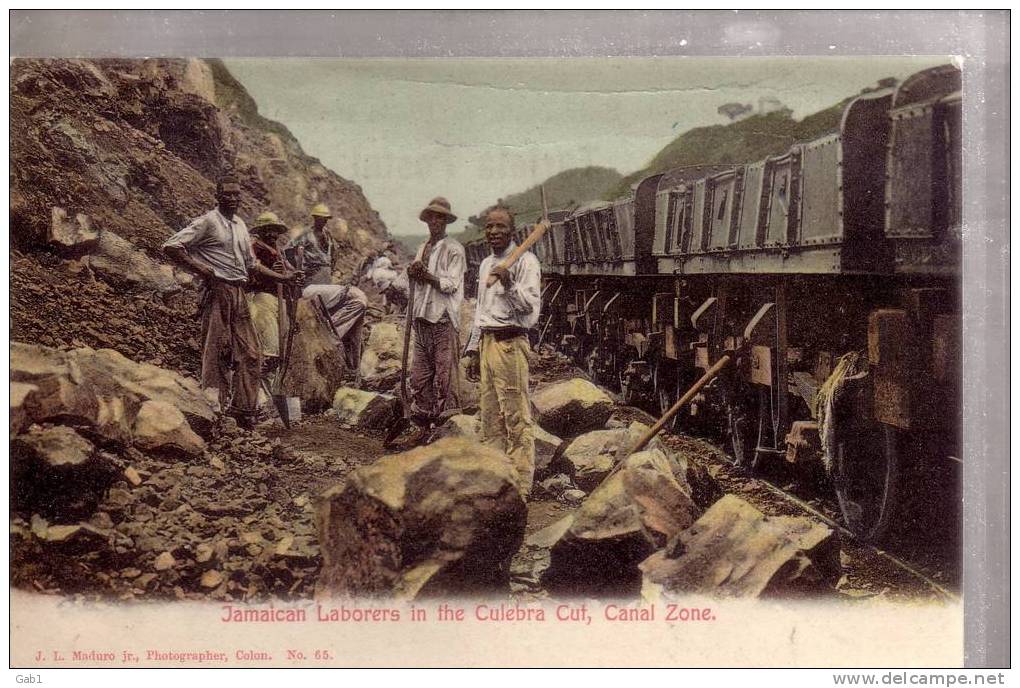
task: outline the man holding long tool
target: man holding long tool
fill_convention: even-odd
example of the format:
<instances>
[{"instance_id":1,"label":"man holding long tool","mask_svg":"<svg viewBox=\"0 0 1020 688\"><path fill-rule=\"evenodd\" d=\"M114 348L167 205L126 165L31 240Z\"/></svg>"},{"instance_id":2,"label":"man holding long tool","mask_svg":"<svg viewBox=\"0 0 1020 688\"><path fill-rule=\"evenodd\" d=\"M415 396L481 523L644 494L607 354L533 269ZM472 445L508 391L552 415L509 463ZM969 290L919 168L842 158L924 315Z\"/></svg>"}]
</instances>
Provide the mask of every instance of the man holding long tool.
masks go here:
<instances>
[{"instance_id":1,"label":"man holding long tool","mask_svg":"<svg viewBox=\"0 0 1020 688\"><path fill-rule=\"evenodd\" d=\"M480 421L482 442L505 452L511 459L518 476L519 489L525 496L531 492L534 474L534 428L529 399L528 331L538 323L541 304L541 274L539 261L533 253L520 251L513 240L514 218L508 209L496 206L487 212L485 222L486 239L492 251L480 265L476 314L466 353L469 358L469 377L480 377Z\"/></svg>"},{"instance_id":2,"label":"man holding long tool","mask_svg":"<svg viewBox=\"0 0 1020 688\"><path fill-rule=\"evenodd\" d=\"M201 300L202 326L202 387L218 389L220 403L242 426L253 427L259 388L260 352L244 290L250 276L261 275L273 281L290 281L297 278L276 272L256 262L246 224L236 215L241 200L241 188L236 177L226 175L217 183L217 207L196 219L164 243L163 248L169 258L204 279Z\"/></svg>"},{"instance_id":3,"label":"man holding long tool","mask_svg":"<svg viewBox=\"0 0 1020 688\"><path fill-rule=\"evenodd\" d=\"M420 428L411 442L417 445L430 436L433 427L444 413L458 408L458 366L460 308L463 301L463 285L466 262L465 252L461 244L446 234L447 226L456 220L448 200L437 196L420 212L419 219L429 227L429 238L418 250L414 261L408 266L407 273L410 282L405 341L405 368L410 337L413 333L413 355L410 374L406 376L403 418L395 421L385 443L390 446L412 421Z\"/></svg>"},{"instance_id":4,"label":"man holding long tool","mask_svg":"<svg viewBox=\"0 0 1020 688\"><path fill-rule=\"evenodd\" d=\"M283 285L256 275L249 285L249 307L263 358L262 381L267 394L277 393L285 366L280 363L289 351L284 333L292 330L295 299L300 296L302 286L300 279L293 285ZM253 249L256 259L261 265L288 276L296 272L283 256L282 245L289 230L275 213L267 211L258 216L250 231L253 236Z\"/></svg>"},{"instance_id":5,"label":"man holding long tool","mask_svg":"<svg viewBox=\"0 0 1020 688\"><path fill-rule=\"evenodd\" d=\"M327 230L326 226L332 215L328 207L320 203L311 210L313 226L295 239L289 252L293 257L292 262L304 271L306 285L302 293L303 297L312 300L313 305L324 317L337 346L342 346L347 367L357 379L361 356L363 320L367 305L367 296L355 286L334 284L333 276L340 254L337 242Z\"/></svg>"}]
</instances>

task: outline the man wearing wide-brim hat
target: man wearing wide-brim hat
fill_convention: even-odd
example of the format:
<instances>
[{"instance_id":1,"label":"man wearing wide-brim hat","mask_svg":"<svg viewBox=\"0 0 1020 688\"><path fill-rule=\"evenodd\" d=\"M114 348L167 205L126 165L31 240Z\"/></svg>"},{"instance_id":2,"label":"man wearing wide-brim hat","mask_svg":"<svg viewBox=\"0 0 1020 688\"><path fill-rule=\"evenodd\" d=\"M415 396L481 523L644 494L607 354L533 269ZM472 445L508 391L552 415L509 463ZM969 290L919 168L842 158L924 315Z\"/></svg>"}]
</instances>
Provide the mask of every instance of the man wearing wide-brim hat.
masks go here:
<instances>
[{"instance_id":1,"label":"man wearing wide-brim hat","mask_svg":"<svg viewBox=\"0 0 1020 688\"><path fill-rule=\"evenodd\" d=\"M260 351L264 360L263 379L277 369L282 351L280 337L280 307L276 283L256 276L250 283L248 296L251 315L260 346ZM290 275L296 272L283 256L283 246L287 241L288 228L271 210L261 213L249 231L253 235L252 246L257 261L266 267L282 274ZM300 285L296 294L291 294L296 297L300 292ZM287 329L288 323L284 322L283 329ZM292 289L289 284L285 289Z\"/></svg>"},{"instance_id":2,"label":"man wearing wide-brim hat","mask_svg":"<svg viewBox=\"0 0 1020 688\"><path fill-rule=\"evenodd\" d=\"M409 305L414 343L412 364L408 380L409 416L421 427L415 442L424 441L443 414L458 408L459 323L466 263L465 252L461 244L446 234L447 226L457 219L448 200L437 196L420 213L418 218L428 226L429 238L418 250L415 259L407 269L408 279L414 282L413 299Z\"/></svg>"},{"instance_id":3,"label":"man wearing wide-brim hat","mask_svg":"<svg viewBox=\"0 0 1020 688\"><path fill-rule=\"evenodd\" d=\"M322 202L311 208L312 227L295 238L288 253L292 254L295 265L304 271L306 285L302 292L302 297L310 300L325 321L334 342L342 351L348 370L353 373L355 380L361 379L359 373L364 315L369 301L363 291L351 285L335 284L333 274L337 267L340 256L340 246L328 230L327 224L333 216L329 208Z\"/></svg>"}]
</instances>

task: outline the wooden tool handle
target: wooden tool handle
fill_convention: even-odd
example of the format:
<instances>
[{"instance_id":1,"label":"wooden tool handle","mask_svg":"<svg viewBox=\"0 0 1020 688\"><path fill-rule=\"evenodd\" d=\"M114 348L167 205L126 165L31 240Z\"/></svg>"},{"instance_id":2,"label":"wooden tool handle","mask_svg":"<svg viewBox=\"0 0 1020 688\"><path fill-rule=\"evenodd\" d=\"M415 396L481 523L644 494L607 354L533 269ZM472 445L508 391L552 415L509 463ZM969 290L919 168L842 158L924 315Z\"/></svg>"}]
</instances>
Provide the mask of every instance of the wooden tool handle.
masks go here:
<instances>
[{"instance_id":1,"label":"wooden tool handle","mask_svg":"<svg viewBox=\"0 0 1020 688\"><path fill-rule=\"evenodd\" d=\"M724 355L712 366L704 374L633 446L629 448L602 482L617 472L629 456L642 450L700 390L719 374L732 360L733 354L729 353Z\"/></svg>"},{"instance_id":2,"label":"wooden tool handle","mask_svg":"<svg viewBox=\"0 0 1020 688\"><path fill-rule=\"evenodd\" d=\"M545 221L544 221L535 226L535 228L521 244L517 246L508 258L501 262L500 266L508 269L532 246L542 237L549 226ZM487 276L486 286L490 288L496 283L497 277L491 274Z\"/></svg>"}]
</instances>

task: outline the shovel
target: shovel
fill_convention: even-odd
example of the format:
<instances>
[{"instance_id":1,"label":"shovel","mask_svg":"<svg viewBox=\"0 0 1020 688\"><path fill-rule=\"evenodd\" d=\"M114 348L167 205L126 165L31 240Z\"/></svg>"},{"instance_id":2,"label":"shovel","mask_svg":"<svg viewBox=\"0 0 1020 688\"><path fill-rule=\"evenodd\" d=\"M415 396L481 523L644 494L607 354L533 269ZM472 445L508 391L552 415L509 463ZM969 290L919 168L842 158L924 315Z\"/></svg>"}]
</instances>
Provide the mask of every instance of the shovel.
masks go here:
<instances>
[{"instance_id":1,"label":"shovel","mask_svg":"<svg viewBox=\"0 0 1020 688\"><path fill-rule=\"evenodd\" d=\"M280 343L284 345L284 354L280 369L274 380L272 398L275 407L286 429L291 429L291 423L301 420L300 398L287 396L282 394L283 380L289 366L289 361L292 349L293 329L296 319L287 318L283 284L277 284L278 310L278 331ZM288 320L286 337L284 331L284 320Z\"/></svg>"}]
</instances>

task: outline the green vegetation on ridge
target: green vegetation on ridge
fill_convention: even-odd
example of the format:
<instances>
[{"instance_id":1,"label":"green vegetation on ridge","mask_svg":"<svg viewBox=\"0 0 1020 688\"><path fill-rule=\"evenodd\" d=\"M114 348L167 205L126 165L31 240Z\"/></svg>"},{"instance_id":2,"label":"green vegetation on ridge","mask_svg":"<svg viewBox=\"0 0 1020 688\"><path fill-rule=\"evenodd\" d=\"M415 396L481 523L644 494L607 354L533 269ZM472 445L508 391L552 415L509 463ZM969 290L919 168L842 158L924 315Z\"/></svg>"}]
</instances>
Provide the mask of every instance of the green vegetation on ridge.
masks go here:
<instances>
[{"instance_id":1,"label":"green vegetation on ridge","mask_svg":"<svg viewBox=\"0 0 1020 688\"><path fill-rule=\"evenodd\" d=\"M618 183L622 177L618 171L605 167L591 166L589 167L568 169L549 178L540 185L533 186L524 191L503 198L503 203L515 213L516 222L520 225L533 223L541 217L542 210L540 186L544 185L549 209L554 210L576 207L601 198L607 191ZM468 218L469 227L455 237L463 243L480 238L482 220L480 216L484 209L480 209L478 214Z\"/></svg>"},{"instance_id":2,"label":"green vegetation on ridge","mask_svg":"<svg viewBox=\"0 0 1020 688\"><path fill-rule=\"evenodd\" d=\"M797 121L792 118L788 109L750 117L730 124L699 127L683 133L659 152L646 167L626 176L603 197L608 201L628 195L633 184L648 176L679 167L698 165L749 163L786 152L795 142L811 140L838 129L843 110L852 98L848 98L841 102Z\"/></svg>"}]
</instances>

